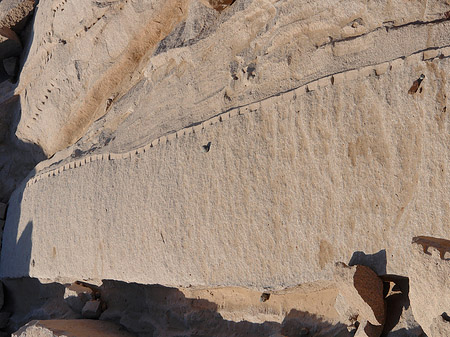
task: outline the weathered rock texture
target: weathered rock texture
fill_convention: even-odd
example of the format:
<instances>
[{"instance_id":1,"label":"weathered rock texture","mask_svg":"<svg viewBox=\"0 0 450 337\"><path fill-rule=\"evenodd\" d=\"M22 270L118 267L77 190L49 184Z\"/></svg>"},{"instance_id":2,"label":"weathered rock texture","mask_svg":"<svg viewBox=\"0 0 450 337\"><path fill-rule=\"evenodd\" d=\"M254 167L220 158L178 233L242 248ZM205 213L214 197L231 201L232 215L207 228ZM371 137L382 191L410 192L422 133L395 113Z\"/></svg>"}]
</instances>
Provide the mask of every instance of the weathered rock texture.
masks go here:
<instances>
[{"instance_id":1,"label":"weathered rock texture","mask_svg":"<svg viewBox=\"0 0 450 337\"><path fill-rule=\"evenodd\" d=\"M300 331L309 331L309 336L326 337L350 337L346 325L341 323L333 305L338 291L332 282L324 282L302 285L280 291L270 291L270 299L264 302L260 300L261 292L240 287L225 287L197 289L193 288L171 288L158 285L147 285L114 281L105 281L97 290L106 309L99 318L119 324L140 337L159 336L277 336L297 337ZM4 309L13 313L9 322L8 331L15 331L31 320L68 319L75 319L67 306L67 288L60 284L43 284L34 279L5 280L7 296Z\"/></svg>"},{"instance_id":2,"label":"weathered rock texture","mask_svg":"<svg viewBox=\"0 0 450 337\"><path fill-rule=\"evenodd\" d=\"M386 272L407 275L410 238L419 234L450 237L449 119L447 110L449 85L450 24L445 15L448 6L441 2L411 3L391 1L373 6L363 1L302 3L297 1L238 1L220 13L196 1L81 2L75 5L70 2L42 1L37 9L34 39L17 88L23 112L16 135L41 146L48 155L79 142L41 163L10 199L0 267L2 277L34 276L43 279L109 279L169 285L235 285L275 289L332 277L334 262L349 260L355 250L373 254L385 248L389 261ZM409 89L422 73L425 77L416 93L408 94ZM203 150L210 141L209 153Z\"/></svg>"},{"instance_id":3,"label":"weathered rock texture","mask_svg":"<svg viewBox=\"0 0 450 337\"><path fill-rule=\"evenodd\" d=\"M30 41L30 22L29 18L32 13L35 4L35 0L2 0L0 4L0 202L7 202L12 192L34 167L36 163L45 158L35 144L24 143L15 136L16 127L21 114L19 94L15 94L17 74L21 65L20 56L23 61L26 57L26 53L21 53L24 45L26 51Z\"/></svg>"},{"instance_id":4,"label":"weathered rock texture","mask_svg":"<svg viewBox=\"0 0 450 337\"><path fill-rule=\"evenodd\" d=\"M450 269L450 240L428 237L413 238L413 243L411 248L410 267L409 275L410 279L410 300L415 319L421 326L428 337L433 337L446 336L450 330L450 319L447 317L450 312L450 289L449 285Z\"/></svg>"},{"instance_id":5,"label":"weathered rock texture","mask_svg":"<svg viewBox=\"0 0 450 337\"><path fill-rule=\"evenodd\" d=\"M92 320L40 320L36 321L32 321L10 336L15 337L90 337L94 336L99 337L132 337L134 335L126 331L121 327L112 323L108 322Z\"/></svg>"}]
</instances>

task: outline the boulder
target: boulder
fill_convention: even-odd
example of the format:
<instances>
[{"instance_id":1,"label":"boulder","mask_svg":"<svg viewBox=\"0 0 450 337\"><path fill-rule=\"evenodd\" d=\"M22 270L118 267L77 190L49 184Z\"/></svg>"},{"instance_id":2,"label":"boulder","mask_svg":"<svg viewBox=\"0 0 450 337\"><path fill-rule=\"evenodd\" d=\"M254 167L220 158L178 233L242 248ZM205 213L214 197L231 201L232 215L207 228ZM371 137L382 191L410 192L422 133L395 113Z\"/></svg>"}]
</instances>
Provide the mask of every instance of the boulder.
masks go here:
<instances>
[{"instance_id":1,"label":"boulder","mask_svg":"<svg viewBox=\"0 0 450 337\"><path fill-rule=\"evenodd\" d=\"M411 267L409 273L410 287L409 298L414 317L428 337L439 337L449 335L442 332L450 330L450 319L448 319L448 313L450 313L450 289L449 285L450 265L449 253L450 251L450 240L425 236L414 237L411 245L409 262Z\"/></svg>"},{"instance_id":2,"label":"boulder","mask_svg":"<svg viewBox=\"0 0 450 337\"><path fill-rule=\"evenodd\" d=\"M119 325L110 322L94 320L86 320L35 320L30 322L11 335L13 337L87 337L93 336L100 337L132 337L134 335L126 331Z\"/></svg>"}]
</instances>

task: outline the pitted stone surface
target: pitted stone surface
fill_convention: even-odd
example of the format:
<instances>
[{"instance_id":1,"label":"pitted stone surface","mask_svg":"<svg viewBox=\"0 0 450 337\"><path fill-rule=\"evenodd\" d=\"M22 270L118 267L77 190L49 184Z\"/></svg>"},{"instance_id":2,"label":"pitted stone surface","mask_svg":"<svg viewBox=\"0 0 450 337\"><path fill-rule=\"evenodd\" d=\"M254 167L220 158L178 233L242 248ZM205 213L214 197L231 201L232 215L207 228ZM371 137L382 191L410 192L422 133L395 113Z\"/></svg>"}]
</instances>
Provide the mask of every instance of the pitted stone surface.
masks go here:
<instances>
[{"instance_id":1,"label":"pitted stone surface","mask_svg":"<svg viewBox=\"0 0 450 337\"><path fill-rule=\"evenodd\" d=\"M414 240L411 245L409 262L410 266L409 276L410 280L410 300L411 306L415 319L419 323L426 334L430 337L435 337L446 336L445 331L450 331L450 323L448 320L448 314L450 311L450 304L449 300L450 296L449 278L450 272L450 257L448 252L442 254L440 248L445 248L443 244L447 243L448 250L450 241L440 238L435 238L433 243L433 238L428 237L426 241L426 247L421 245L423 241ZM437 248L433 247L436 244Z\"/></svg>"},{"instance_id":2,"label":"pitted stone surface","mask_svg":"<svg viewBox=\"0 0 450 337\"><path fill-rule=\"evenodd\" d=\"M94 336L99 337L133 337L135 335L128 332L119 325L109 322L94 320L36 320L30 322L16 332L12 334L12 337L90 337Z\"/></svg>"},{"instance_id":3,"label":"pitted stone surface","mask_svg":"<svg viewBox=\"0 0 450 337\"><path fill-rule=\"evenodd\" d=\"M171 285L237 285L277 288L331 277L334 261L349 259L355 251L375 252L386 248L390 257L386 272L407 275L409 266L405 261L410 243L405 237L423 231L423 223L430 223L428 231L447 237L445 205L434 202L435 198L448 199L449 177L443 173L449 164L447 124L441 124L430 111L440 110L445 101L435 100L447 78L448 59L439 59L431 66L424 62L416 64L417 69L386 73L380 76L359 77L353 81L298 95L272 97L229 119L184 135L169 142L157 143L147 151L111 161L108 155L91 157L89 164L68 169L57 175L43 176L20 192L16 192L10 202L1 266L3 275L16 276L27 274L41 278L52 278L56 267L62 276L73 278L104 278ZM407 93L412 77L428 69L423 92L413 97ZM70 234L73 240L55 240L47 234L51 227ZM55 200L51 208L39 206L42 198ZM206 153L201 148L210 141L212 149Z\"/></svg>"}]
</instances>

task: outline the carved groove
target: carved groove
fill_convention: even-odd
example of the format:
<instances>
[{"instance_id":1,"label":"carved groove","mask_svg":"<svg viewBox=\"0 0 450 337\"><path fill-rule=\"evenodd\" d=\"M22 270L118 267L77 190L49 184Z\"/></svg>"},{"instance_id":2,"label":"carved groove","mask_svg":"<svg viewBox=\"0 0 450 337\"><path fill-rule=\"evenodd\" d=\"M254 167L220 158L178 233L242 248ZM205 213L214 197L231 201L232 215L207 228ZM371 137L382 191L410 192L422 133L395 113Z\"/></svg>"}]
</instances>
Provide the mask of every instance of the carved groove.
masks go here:
<instances>
[{"instance_id":1,"label":"carved groove","mask_svg":"<svg viewBox=\"0 0 450 337\"><path fill-rule=\"evenodd\" d=\"M343 72L326 76L315 80L296 88L291 89L285 92L267 97L259 101L236 107L231 108L206 120L162 136L143 146L124 153L117 153L99 154L86 157L86 158L65 164L58 168L47 171L34 176L29 179L26 185L29 186L50 175L48 172L52 172L52 176L57 176L64 171L80 167L92 162L99 160L114 160L129 159L148 152L155 147L164 144L169 144L184 136L194 133L202 133L206 128L244 114L255 112L260 108L260 104L277 96L292 96L292 98L297 98L308 93L331 85L336 86L348 81L352 81L359 77L366 77L374 75L379 76L388 72L397 70L404 65L405 57L400 58L366 67L359 69L353 69ZM434 59L441 59L450 57L450 45L439 49L432 48L433 53L428 53L429 50L421 51L405 58L407 59L416 59L419 61L431 61Z\"/></svg>"}]
</instances>

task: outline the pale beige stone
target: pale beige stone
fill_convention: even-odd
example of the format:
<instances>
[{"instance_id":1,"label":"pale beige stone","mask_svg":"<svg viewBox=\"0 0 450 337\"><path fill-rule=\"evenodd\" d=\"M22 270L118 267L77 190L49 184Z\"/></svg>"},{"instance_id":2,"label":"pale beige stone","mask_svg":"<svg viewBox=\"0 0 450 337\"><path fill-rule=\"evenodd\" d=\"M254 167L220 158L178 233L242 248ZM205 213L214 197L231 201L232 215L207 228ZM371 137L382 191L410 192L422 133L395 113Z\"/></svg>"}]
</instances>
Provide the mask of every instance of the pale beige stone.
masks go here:
<instances>
[{"instance_id":1,"label":"pale beige stone","mask_svg":"<svg viewBox=\"0 0 450 337\"><path fill-rule=\"evenodd\" d=\"M380 64L375 67L375 72L377 76L379 76L385 74L388 70L390 65L389 62L385 62L385 63Z\"/></svg>"},{"instance_id":2,"label":"pale beige stone","mask_svg":"<svg viewBox=\"0 0 450 337\"><path fill-rule=\"evenodd\" d=\"M422 50L449 45L449 23L433 18L432 4L391 1L388 6L374 6L366 2L240 1L218 14L195 1L148 1L144 7L137 1L108 3L108 7L86 0L76 2L41 1L36 13L33 41L15 93L20 96L21 117L17 131L18 140L37 144L54 157L36 167L36 172L45 172L50 164L69 165L70 156L57 151L76 143L84 150L95 149L89 165L50 178L38 176L41 183L19 188L11 199L2 255L1 274L6 277L70 278L112 279L177 286L237 285L260 289L280 289L300 283L332 279L335 261L348 261L355 251L375 253L383 249L389 252L388 272L408 275L408 244L404 239L426 230L448 238L449 146L444 93L448 92L449 59L435 59L432 64L422 61ZM368 69L412 54L395 74L388 71L377 77L365 75ZM335 85L305 96L307 84L332 76ZM426 75L423 94L407 95L408 87L421 73ZM177 145L161 146L161 136L177 130ZM227 123L207 123L222 110ZM25 241L29 220L33 223L31 246ZM109 161L113 152L134 160ZM140 147L154 146L153 150L134 156ZM200 151L210 140L213 145L208 153ZM24 255L23 245L31 249Z\"/></svg>"},{"instance_id":3,"label":"pale beige stone","mask_svg":"<svg viewBox=\"0 0 450 337\"><path fill-rule=\"evenodd\" d=\"M231 118L225 123L215 124L204 131L179 138L176 146L159 146L144 154L136 167L127 161L102 161L57 177L48 183L43 179L39 185L33 185L23 191L23 200L17 192L10 201L14 214L21 214L17 233L6 224L2 272L15 277L15 265L28 264L31 276L52 279L55 268L66 277L79 279L83 277L120 279L131 282L167 284L222 285L251 284L255 287L277 287L332 278L332 266L337 259L347 261L355 251L376 252L389 248L388 273L408 275L407 251L409 244L400 238L422 231L424 223L433 223L433 231L443 238L449 234L444 204L434 202L435 198L446 200L450 197L448 176L438 173L446 170L449 162L446 133L434 116L425 112L443 102L435 100L439 88L436 75L447 77L448 59L436 61L437 73L426 72L427 89L433 93L416 100L406 93L412 77L408 72L389 72L376 78L363 78L295 99L262 100L259 111ZM65 230L78 234L80 242L91 242L89 229L79 231L82 224L96 223L96 229L106 242L101 255L96 246L86 247L80 252L86 257L79 260L79 247L71 242L54 240L44 233L55 230L55 218L64 223ZM37 262L33 268L27 260L18 261L15 245L27 223L25 219L33 219L33 249L30 257ZM114 210L120 204L121 211L113 215L92 207L92 200L98 200L99 186L111 186L110 180L114 181L114 188L102 187L101 205ZM159 244L159 229L170 225L172 229L166 236L166 244ZM53 262L48 240L63 254ZM209 141L219 145L206 154L199 150ZM38 208L41 198L52 200L52 208ZM210 231L211 223L220 223L221 232ZM125 223L134 223L119 235L117 230ZM125 273L114 266L131 266L134 266ZM299 237L308 238L303 244L294 244ZM129 246L130 242L139 242L140 250ZM389 93L389 105L386 100L386 89ZM264 260L270 264L253 263ZM212 261L222 260L220 266ZM280 225L287 231L278 231ZM419 114L410 111L424 111Z\"/></svg>"},{"instance_id":4,"label":"pale beige stone","mask_svg":"<svg viewBox=\"0 0 450 337\"><path fill-rule=\"evenodd\" d=\"M30 322L10 336L15 337L89 337L93 336L100 337L132 337L134 335L126 331L118 325L111 322L84 319L82 320L35 320Z\"/></svg>"},{"instance_id":5,"label":"pale beige stone","mask_svg":"<svg viewBox=\"0 0 450 337\"><path fill-rule=\"evenodd\" d=\"M343 73L340 73L333 75L333 83L334 85L338 85L344 83L345 79L346 81L345 74Z\"/></svg>"},{"instance_id":6,"label":"pale beige stone","mask_svg":"<svg viewBox=\"0 0 450 337\"><path fill-rule=\"evenodd\" d=\"M410 282L410 287L409 296L412 310L415 318L426 334L430 337L440 337L442 331L448 330L449 322L442 322L442 313L450 313L450 288L448 285L448 281L450 273L450 240L431 238L433 237L421 237L414 239L409 251L410 255L408 260L410 264L410 269L408 275Z\"/></svg>"},{"instance_id":7,"label":"pale beige stone","mask_svg":"<svg viewBox=\"0 0 450 337\"><path fill-rule=\"evenodd\" d=\"M233 118L239 115L239 109L232 109L231 111L230 109L229 116L231 118Z\"/></svg>"},{"instance_id":8,"label":"pale beige stone","mask_svg":"<svg viewBox=\"0 0 450 337\"><path fill-rule=\"evenodd\" d=\"M318 85L318 81L314 81L312 82L307 84L307 91L309 92L317 90L319 86Z\"/></svg>"},{"instance_id":9,"label":"pale beige stone","mask_svg":"<svg viewBox=\"0 0 450 337\"><path fill-rule=\"evenodd\" d=\"M404 60L401 58L399 58L392 61L391 62L391 70L394 71L401 71L403 68L404 64Z\"/></svg>"},{"instance_id":10,"label":"pale beige stone","mask_svg":"<svg viewBox=\"0 0 450 337\"><path fill-rule=\"evenodd\" d=\"M415 53L411 55L410 55L405 58L405 63L408 65L406 66L411 66L419 64L423 59L423 57L422 53Z\"/></svg>"},{"instance_id":11,"label":"pale beige stone","mask_svg":"<svg viewBox=\"0 0 450 337\"><path fill-rule=\"evenodd\" d=\"M429 60L438 57L439 53L439 50L435 49L430 49L432 50L427 50L423 52L423 60Z\"/></svg>"},{"instance_id":12,"label":"pale beige stone","mask_svg":"<svg viewBox=\"0 0 450 337\"><path fill-rule=\"evenodd\" d=\"M448 313L445 320L442 316L440 316L436 317L433 321L430 327L429 337L430 336L450 336L450 322L448 318Z\"/></svg>"},{"instance_id":13,"label":"pale beige stone","mask_svg":"<svg viewBox=\"0 0 450 337\"><path fill-rule=\"evenodd\" d=\"M331 77L329 76L330 77L325 77L320 79L317 81L318 87L322 88L324 87L328 87L326 86L331 85Z\"/></svg>"},{"instance_id":14,"label":"pale beige stone","mask_svg":"<svg viewBox=\"0 0 450 337\"><path fill-rule=\"evenodd\" d=\"M204 128L202 124L200 122L200 124L193 126L192 129L194 133L198 133L202 132Z\"/></svg>"},{"instance_id":15,"label":"pale beige stone","mask_svg":"<svg viewBox=\"0 0 450 337\"><path fill-rule=\"evenodd\" d=\"M167 136L163 136L159 138L159 143L160 145L168 143L167 142ZM203 129L203 125L200 125L200 129Z\"/></svg>"},{"instance_id":16,"label":"pale beige stone","mask_svg":"<svg viewBox=\"0 0 450 337\"><path fill-rule=\"evenodd\" d=\"M450 46L448 47L442 48L441 50L441 54L445 57L449 57L450 55Z\"/></svg>"},{"instance_id":17,"label":"pale beige stone","mask_svg":"<svg viewBox=\"0 0 450 337\"><path fill-rule=\"evenodd\" d=\"M306 86L300 86L299 88L295 89L295 93L298 98L299 98L306 93ZM332 83L335 83L333 82L334 80L334 76L332 76Z\"/></svg>"},{"instance_id":18,"label":"pale beige stone","mask_svg":"<svg viewBox=\"0 0 450 337\"><path fill-rule=\"evenodd\" d=\"M182 41L196 41L194 23L214 25L210 18L211 11L195 1L154 1L140 11L136 4L97 6L88 0L84 0L73 16L73 4L41 3L36 13L36 21L43 23L35 31L35 41L45 41L45 49L33 44L22 74L18 92L23 93L27 87L28 100L22 99L23 116L17 131L19 138L40 144L46 153L50 154L71 144L85 134L90 125L115 107L105 108L105 102L119 92L130 90L131 95L119 96L111 101L114 106L118 106L136 93L134 85L145 78L151 91L144 97L122 127L141 117L142 123L134 124L137 135L148 131L148 139L154 139L173 129L179 130L190 124L203 121L222 110L249 103L305 84L319 78L347 70L350 63L355 69L394 59L420 50L447 45L446 22L436 22L420 25L407 25L420 20L429 10L418 5L408 8L400 1L394 1L386 11L356 0L349 12L343 3L324 2L316 7L301 3L255 1L244 8L236 3L223 11L224 21L216 23L220 26L206 33L198 43L184 45ZM361 16L364 27L353 27L357 34L353 41L339 41L348 34L349 25L355 18ZM45 101L46 114L42 114L34 121L34 102L42 101L47 89L53 90ZM230 81L230 72L222 66L231 62L231 55L235 55L240 78ZM245 59L238 55L256 55L254 48L264 50L257 61ZM132 146L123 135L115 139L116 146ZM254 63L257 76L253 78L242 72ZM182 20L187 28L178 36L173 30ZM398 22L402 25L394 30L384 29L387 22ZM196 73L201 67L210 76L207 81ZM298 42L298 48L293 46L294 36L304 36L305 41ZM90 62L91 54L101 58L103 62ZM266 29L262 27L273 19L278 22ZM144 56L154 53L149 62L141 62ZM83 32L85 21L92 23L87 31ZM71 84L70 90L64 89L66 78ZM97 84L86 92L86 83ZM192 115L188 118L181 116L180 110ZM342 48L342 53L332 54L335 48ZM316 15L325 15L319 22L315 21ZM232 96L230 101L224 98L225 92ZM110 121L114 129L121 123ZM63 98L54 97L59 89ZM332 48L333 40L340 47ZM168 110L161 114L158 107ZM170 93L165 89L167 85L171 87ZM302 16L305 11L311 15ZM42 67L41 60L47 60ZM172 48L176 45L184 48Z\"/></svg>"},{"instance_id":19,"label":"pale beige stone","mask_svg":"<svg viewBox=\"0 0 450 337\"><path fill-rule=\"evenodd\" d=\"M345 77L345 81L352 81L358 78L358 70L354 69L355 70L351 70L344 73Z\"/></svg>"},{"instance_id":20,"label":"pale beige stone","mask_svg":"<svg viewBox=\"0 0 450 337\"><path fill-rule=\"evenodd\" d=\"M170 142L174 141L177 137L177 134L176 133L172 133L167 135L167 140Z\"/></svg>"},{"instance_id":21,"label":"pale beige stone","mask_svg":"<svg viewBox=\"0 0 450 337\"><path fill-rule=\"evenodd\" d=\"M364 67L360 69L359 70L359 76L363 77L367 77L371 75L373 75L375 70L373 66L366 66L368 67Z\"/></svg>"},{"instance_id":22,"label":"pale beige stone","mask_svg":"<svg viewBox=\"0 0 450 337\"><path fill-rule=\"evenodd\" d=\"M122 155L117 153L110 153L110 159L113 160L118 160L122 158Z\"/></svg>"}]
</instances>

